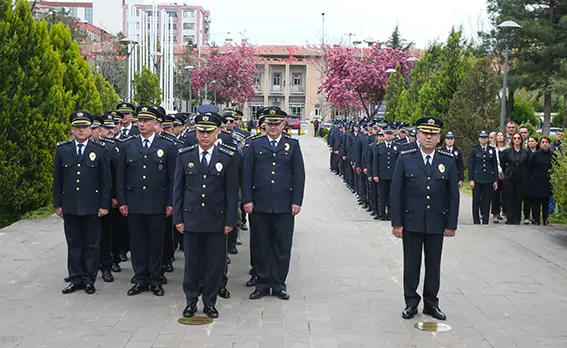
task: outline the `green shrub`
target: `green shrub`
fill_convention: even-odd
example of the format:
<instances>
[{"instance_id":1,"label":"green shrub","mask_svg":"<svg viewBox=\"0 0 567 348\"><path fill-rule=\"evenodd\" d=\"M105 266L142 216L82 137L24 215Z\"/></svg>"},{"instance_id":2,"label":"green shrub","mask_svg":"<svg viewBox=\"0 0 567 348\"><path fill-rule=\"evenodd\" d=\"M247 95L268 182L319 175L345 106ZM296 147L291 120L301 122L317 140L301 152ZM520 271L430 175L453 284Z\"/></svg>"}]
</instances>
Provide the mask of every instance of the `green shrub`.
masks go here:
<instances>
[{"instance_id":1,"label":"green shrub","mask_svg":"<svg viewBox=\"0 0 567 348\"><path fill-rule=\"evenodd\" d=\"M551 176L551 181L553 189L553 197L555 201L559 206L564 208L567 207L567 146L564 142L560 150L554 153L554 161Z\"/></svg>"},{"instance_id":2,"label":"green shrub","mask_svg":"<svg viewBox=\"0 0 567 348\"><path fill-rule=\"evenodd\" d=\"M529 132L530 136L537 136L539 139L539 134L537 133L537 129L530 123L524 123L519 126L521 127L527 127Z\"/></svg>"},{"instance_id":3,"label":"green shrub","mask_svg":"<svg viewBox=\"0 0 567 348\"><path fill-rule=\"evenodd\" d=\"M529 123L535 126L539 125L539 121L536 115L535 116L535 111L533 103L527 100L520 99L516 99L514 102L513 110L510 115L510 119L519 124Z\"/></svg>"}]
</instances>

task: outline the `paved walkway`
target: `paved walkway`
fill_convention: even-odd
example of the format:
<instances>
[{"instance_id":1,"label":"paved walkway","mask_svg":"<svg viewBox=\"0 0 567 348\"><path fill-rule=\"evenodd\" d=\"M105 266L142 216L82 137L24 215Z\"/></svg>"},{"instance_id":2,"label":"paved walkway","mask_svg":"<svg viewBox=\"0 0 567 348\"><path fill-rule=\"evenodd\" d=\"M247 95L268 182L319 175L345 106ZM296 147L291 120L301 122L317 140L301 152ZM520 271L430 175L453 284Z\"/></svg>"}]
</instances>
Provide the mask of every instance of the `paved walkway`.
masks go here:
<instances>
[{"instance_id":1,"label":"paved walkway","mask_svg":"<svg viewBox=\"0 0 567 348\"><path fill-rule=\"evenodd\" d=\"M233 256L229 288L232 293L231 300L219 299L218 307L221 316L211 325L196 327L183 326L177 323L185 304L181 284L182 253L177 252L176 271L170 275L165 297L157 298L148 292L134 297L126 296L132 271L127 262L114 283L97 282L97 293L91 297L82 292L63 296L60 291L64 286L66 252L61 219L54 217L37 220L25 220L0 231L0 348L74 347L137 348L154 347L285 348L424 347L527 347L567 347L567 325L564 318L567 311L567 233L561 229L497 225L482 227L471 225L469 196L463 197L461 222L456 238L445 241L440 305L447 315L453 331L435 334L414 330L413 323L431 319L420 314L413 320L401 320L400 313L404 306L402 292L402 242L394 238L387 223L370 220L366 212L362 212L339 178L329 172L326 145L319 139L303 136L301 142L306 159L308 177L304 210L297 219L291 271L288 284L292 299L286 302L270 297L255 301L247 300L250 289L245 287L248 267L247 233L239 254Z\"/></svg>"}]
</instances>

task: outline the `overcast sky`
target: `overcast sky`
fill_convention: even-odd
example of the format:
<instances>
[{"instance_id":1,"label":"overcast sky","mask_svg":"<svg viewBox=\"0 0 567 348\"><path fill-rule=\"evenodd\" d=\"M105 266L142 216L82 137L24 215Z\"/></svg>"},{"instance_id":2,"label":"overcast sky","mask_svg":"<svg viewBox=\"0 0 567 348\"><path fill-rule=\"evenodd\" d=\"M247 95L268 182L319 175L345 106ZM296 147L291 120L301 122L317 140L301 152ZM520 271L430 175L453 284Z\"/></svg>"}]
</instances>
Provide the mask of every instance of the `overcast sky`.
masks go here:
<instances>
[{"instance_id":1,"label":"overcast sky","mask_svg":"<svg viewBox=\"0 0 567 348\"><path fill-rule=\"evenodd\" d=\"M181 0L158 0L158 2L185 3L201 6L211 11L212 21L211 25L212 41L219 43L224 40L225 34L214 35L223 32L231 32L231 36L234 41L239 41L242 33L252 44L297 45L321 43L322 13L325 12L325 42L338 43L348 43L348 33L353 33L352 41L364 39L370 36L377 41L386 41L398 22L403 38L416 43L417 48L425 48L429 42L435 39L446 39L448 33L453 25L462 25L468 37L475 36L478 29L486 26L486 0L349 0L345 1L329 0L283 0L279 1L245 0L193 0L189 2Z\"/></svg>"}]
</instances>

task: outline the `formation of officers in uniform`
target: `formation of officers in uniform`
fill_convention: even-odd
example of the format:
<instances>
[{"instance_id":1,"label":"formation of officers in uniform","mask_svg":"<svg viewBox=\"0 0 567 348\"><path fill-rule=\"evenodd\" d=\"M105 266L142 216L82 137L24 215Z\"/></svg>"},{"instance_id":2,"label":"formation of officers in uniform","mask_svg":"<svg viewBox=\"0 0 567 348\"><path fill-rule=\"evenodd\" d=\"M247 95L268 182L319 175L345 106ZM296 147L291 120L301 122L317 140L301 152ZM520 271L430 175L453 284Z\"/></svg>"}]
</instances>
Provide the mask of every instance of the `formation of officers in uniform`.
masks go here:
<instances>
[{"instance_id":1,"label":"formation of officers in uniform","mask_svg":"<svg viewBox=\"0 0 567 348\"><path fill-rule=\"evenodd\" d=\"M177 247L185 252L183 289L188 303L182 314L187 318L196 315L198 296L202 299L204 313L213 319L219 316L216 306L217 295L228 299L228 253L237 253L238 229L245 229L246 215L250 226L250 279L245 285L256 288L248 297L255 300L271 294L285 301L290 298L286 285L290 261L295 216L301 212L306 175L299 141L284 133L286 113L276 107L265 107L258 112L261 133L251 135L235 125L243 112L229 109L221 113L216 105L201 105L195 117L184 114L167 115L162 107L142 106L120 103L115 110L101 116L79 111L70 116L72 139L57 144L54 168L53 203L57 215L64 219L64 228L68 249L68 286L61 292L68 294L80 290L93 295L99 269L105 282L113 282L115 273L121 272L120 263L127 261L129 251L134 273L128 295L133 296L149 290L156 296L164 296L165 273L174 271L172 263Z\"/></svg>"},{"instance_id":2,"label":"formation of officers in uniform","mask_svg":"<svg viewBox=\"0 0 567 348\"><path fill-rule=\"evenodd\" d=\"M431 117L423 117L417 121L415 127L401 123L388 124L382 120L344 123L336 120L327 137L330 154L330 170L342 177L347 186L358 198L359 204L377 220L391 221L393 235L403 239L404 275L404 294L406 307L402 312L402 318L409 319L414 317L422 297L417 293L423 251L425 262L425 275L423 295L424 304L423 313L444 321L446 316L439 307L440 265L444 237L453 237L456 233L459 208L459 188L464 180L462 153L460 149L454 146L454 133L446 133L443 147L437 148L440 138L440 131L443 125L441 120Z\"/></svg>"}]
</instances>

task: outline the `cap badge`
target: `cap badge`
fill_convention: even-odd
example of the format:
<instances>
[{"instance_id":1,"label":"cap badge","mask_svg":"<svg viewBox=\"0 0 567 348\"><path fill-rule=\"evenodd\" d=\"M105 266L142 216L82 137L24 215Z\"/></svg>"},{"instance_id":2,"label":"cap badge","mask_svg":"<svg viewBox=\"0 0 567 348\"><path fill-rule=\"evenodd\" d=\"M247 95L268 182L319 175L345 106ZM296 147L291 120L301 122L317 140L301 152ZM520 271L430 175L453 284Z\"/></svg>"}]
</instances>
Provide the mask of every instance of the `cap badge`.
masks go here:
<instances>
[{"instance_id":1,"label":"cap badge","mask_svg":"<svg viewBox=\"0 0 567 348\"><path fill-rule=\"evenodd\" d=\"M193 162L189 162L188 165L189 168L193 168L194 167L194 163Z\"/></svg>"},{"instance_id":2,"label":"cap badge","mask_svg":"<svg viewBox=\"0 0 567 348\"><path fill-rule=\"evenodd\" d=\"M219 163L216 163L215 167L218 172L221 172L223 168L223 167L222 163L218 162Z\"/></svg>"},{"instance_id":3,"label":"cap badge","mask_svg":"<svg viewBox=\"0 0 567 348\"><path fill-rule=\"evenodd\" d=\"M275 115L276 114L276 110L273 110L273 109L269 111L270 115Z\"/></svg>"},{"instance_id":4,"label":"cap badge","mask_svg":"<svg viewBox=\"0 0 567 348\"><path fill-rule=\"evenodd\" d=\"M284 147L285 151L289 151L290 147L289 143L285 143Z\"/></svg>"},{"instance_id":5,"label":"cap badge","mask_svg":"<svg viewBox=\"0 0 567 348\"><path fill-rule=\"evenodd\" d=\"M163 157L164 153L165 152L161 149L158 149L157 153L158 157L161 157L159 158Z\"/></svg>"},{"instance_id":6,"label":"cap badge","mask_svg":"<svg viewBox=\"0 0 567 348\"><path fill-rule=\"evenodd\" d=\"M430 119L427 121L428 125L434 125L435 123L434 119Z\"/></svg>"},{"instance_id":7,"label":"cap badge","mask_svg":"<svg viewBox=\"0 0 567 348\"><path fill-rule=\"evenodd\" d=\"M202 119L203 121L207 122L209 119L209 117L207 116L203 116Z\"/></svg>"},{"instance_id":8,"label":"cap badge","mask_svg":"<svg viewBox=\"0 0 567 348\"><path fill-rule=\"evenodd\" d=\"M82 114L84 113L81 112L77 113L77 115L78 117L82 117L84 115Z\"/></svg>"},{"instance_id":9,"label":"cap badge","mask_svg":"<svg viewBox=\"0 0 567 348\"><path fill-rule=\"evenodd\" d=\"M122 104L122 108L126 108L128 106L126 104Z\"/></svg>"},{"instance_id":10,"label":"cap badge","mask_svg":"<svg viewBox=\"0 0 567 348\"><path fill-rule=\"evenodd\" d=\"M148 111L147 107L143 107L141 110L143 111L141 112L147 112Z\"/></svg>"},{"instance_id":11,"label":"cap badge","mask_svg":"<svg viewBox=\"0 0 567 348\"><path fill-rule=\"evenodd\" d=\"M96 159L96 154L93 152L92 151L89 155L90 160L93 161Z\"/></svg>"},{"instance_id":12,"label":"cap badge","mask_svg":"<svg viewBox=\"0 0 567 348\"><path fill-rule=\"evenodd\" d=\"M443 164L439 164L438 168L441 173L444 173L445 171L445 166Z\"/></svg>"}]
</instances>

